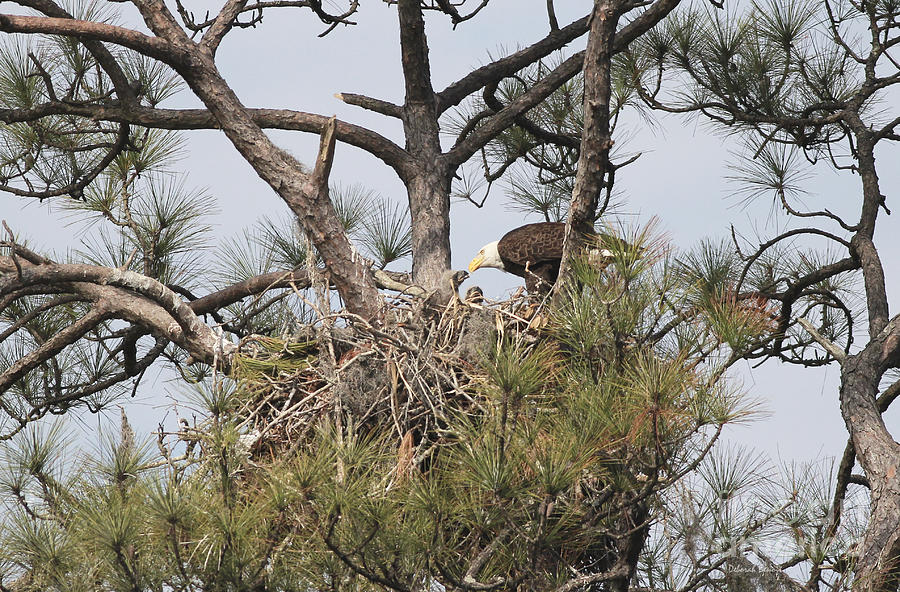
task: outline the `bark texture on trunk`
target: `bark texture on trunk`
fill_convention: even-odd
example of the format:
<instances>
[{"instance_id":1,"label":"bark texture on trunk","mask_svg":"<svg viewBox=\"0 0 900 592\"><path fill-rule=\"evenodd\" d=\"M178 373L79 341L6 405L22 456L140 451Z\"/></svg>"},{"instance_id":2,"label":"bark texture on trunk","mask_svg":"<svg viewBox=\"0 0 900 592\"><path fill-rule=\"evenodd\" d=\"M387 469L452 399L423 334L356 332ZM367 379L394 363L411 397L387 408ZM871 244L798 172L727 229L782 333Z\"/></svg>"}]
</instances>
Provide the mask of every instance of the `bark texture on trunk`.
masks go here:
<instances>
[{"instance_id":1,"label":"bark texture on trunk","mask_svg":"<svg viewBox=\"0 0 900 592\"><path fill-rule=\"evenodd\" d=\"M449 236L450 181L453 174L444 163L440 142L438 118L437 97L432 85L424 18L419 0L398 0L398 14L400 29L401 59L406 91L406 97L402 116L407 151L416 162L412 175L404 179L408 192L412 229L412 244L413 258L412 267L413 281L428 290L438 289L442 275L450 269L451 252Z\"/></svg>"},{"instance_id":2,"label":"bark texture on trunk","mask_svg":"<svg viewBox=\"0 0 900 592\"><path fill-rule=\"evenodd\" d=\"M842 364L840 398L842 415L849 431L856 456L870 483L870 507L869 525L859 546L855 575L857 588L865 592L896 592L900 578L900 445L895 441L884 423L877 400L879 385L885 372L900 363L900 317L890 318L883 265L873 241L877 217L884 199L880 191L874 152L876 138L855 113L848 113L848 124L857 140L856 154L863 196L860 220L851 242L852 252L862 271L868 315L869 342L861 352L847 357Z\"/></svg>"},{"instance_id":3,"label":"bark texture on trunk","mask_svg":"<svg viewBox=\"0 0 900 592\"><path fill-rule=\"evenodd\" d=\"M565 285L571 274L572 261L584 244L585 238L592 231L600 194L605 188L609 171L609 154L612 143L610 127L610 101L612 90L611 75L613 47L617 24L622 11L622 0L595 0L584 64L584 126L576 175L567 220L560 274L557 285Z\"/></svg>"},{"instance_id":4,"label":"bark texture on trunk","mask_svg":"<svg viewBox=\"0 0 900 592\"><path fill-rule=\"evenodd\" d=\"M629 530L629 534L619 539L616 543L616 548L618 556L618 562L625 567L625 573L621 576L611 579L608 584L608 591L613 592L629 592L630 584L636 572L641 552L644 547L650 528L647 522L649 515L649 509L645 503L640 503L625 512L621 524Z\"/></svg>"},{"instance_id":5,"label":"bark texture on trunk","mask_svg":"<svg viewBox=\"0 0 900 592\"><path fill-rule=\"evenodd\" d=\"M860 353L847 358L842 366L841 410L852 439L857 457L865 472L871 486L870 497L871 509L869 526L859 546L856 570L857 587L866 592L896 592L900 580L900 469L900 445L892 438L885 425L876 402L879 381L885 369L882 356L886 349L896 350L900 333L897 329L898 320L894 319L887 327L894 333L872 342Z\"/></svg>"},{"instance_id":6,"label":"bark texture on trunk","mask_svg":"<svg viewBox=\"0 0 900 592\"><path fill-rule=\"evenodd\" d=\"M407 182L411 215L413 258L412 273L414 283L428 290L445 288L439 284L441 279L450 268L451 262L451 253L449 237L450 227L449 211L450 207L450 180L447 174L439 170L430 170L424 174L415 176Z\"/></svg>"}]
</instances>

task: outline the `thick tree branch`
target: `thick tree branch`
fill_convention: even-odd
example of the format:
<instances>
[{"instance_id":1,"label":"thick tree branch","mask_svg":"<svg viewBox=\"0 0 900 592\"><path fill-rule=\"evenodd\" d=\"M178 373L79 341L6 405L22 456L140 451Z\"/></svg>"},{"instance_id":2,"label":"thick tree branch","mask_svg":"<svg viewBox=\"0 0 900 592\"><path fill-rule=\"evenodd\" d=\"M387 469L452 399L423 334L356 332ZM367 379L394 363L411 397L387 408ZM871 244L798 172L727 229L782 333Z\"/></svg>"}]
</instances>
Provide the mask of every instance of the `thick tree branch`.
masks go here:
<instances>
[{"instance_id":1,"label":"thick tree branch","mask_svg":"<svg viewBox=\"0 0 900 592\"><path fill-rule=\"evenodd\" d=\"M163 1L159 0L132 0L132 4L137 7L146 25L157 37L167 40L171 43L188 49L187 59L190 59L190 54L199 46L190 42L187 35ZM210 48L204 48L207 52Z\"/></svg>"},{"instance_id":2,"label":"thick tree branch","mask_svg":"<svg viewBox=\"0 0 900 592\"><path fill-rule=\"evenodd\" d=\"M448 166L454 169L462 164L500 133L514 123L517 116L528 111L550 95L555 90L580 72L584 64L585 51L573 55L545 76L542 80L496 115L454 146L446 155L445 159ZM623 51L630 43L655 25L666 16L679 4L680 0L658 0L616 33L613 43L611 55ZM465 81L466 94L458 98L456 92L452 96L456 103L444 105L442 97L451 87L439 94L439 107L445 109L458 103L469 94L492 82L498 81L538 59L538 57L524 63L514 62L519 66L508 73L501 65L487 65L489 75L475 75L483 69L477 70L456 84L461 84ZM585 16L585 27L589 26Z\"/></svg>"},{"instance_id":3,"label":"thick tree branch","mask_svg":"<svg viewBox=\"0 0 900 592\"><path fill-rule=\"evenodd\" d=\"M203 36L200 43L214 54L224 37L232 28L235 20L243 10L248 0L228 0L214 20L209 28Z\"/></svg>"},{"instance_id":4,"label":"thick tree branch","mask_svg":"<svg viewBox=\"0 0 900 592\"><path fill-rule=\"evenodd\" d=\"M256 171L290 206L322 255L339 291L350 311L369 318L379 314L378 294L367 265L355 252L342 229L327 194L320 186L321 179L311 180L299 163L275 146L252 120L247 111L215 69L211 48L197 45L190 41L163 3L153 0L135 0L148 27L165 41L119 27L66 19L0 16L0 31L82 35L116 42L166 62L178 71L208 108L229 139ZM332 120L332 140L335 126Z\"/></svg>"},{"instance_id":5,"label":"thick tree branch","mask_svg":"<svg viewBox=\"0 0 900 592\"><path fill-rule=\"evenodd\" d=\"M20 276L11 272L0 277L0 297L17 294L21 291L37 288L39 293L70 292L95 302L103 302L104 318L120 318L145 327L154 334L176 343L197 358L211 364L223 346L225 356L234 348L228 343L222 344L217 336L179 296L154 279L132 272L81 264L27 265ZM0 269L8 269L4 259L0 257ZM222 359L223 366L227 367L229 359Z\"/></svg>"},{"instance_id":6,"label":"thick tree branch","mask_svg":"<svg viewBox=\"0 0 900 592\"><path fill-rule=\"evenodd\" d=\"M896 365L900 341L900 321L896 318L858 354L849 356L842 365L841 411L850 434L856 455L871 485L871 512L869 526L861 543L857 575L863 574L867 577L861 589L870 592L883 592L896 589L900 568L897 564L897 554L900 550L900 471L898 465L900 446L889 434L876 401L878 384L887 365Z\"/></svg>"},{"instance_id":7,"label":"thick tree branch","mask_svg":"<svg viewBox=\"0 0 900 592\"><path fill-rule=\"evenodd\" d=\"M184 59L172 59L169 63L182 77L206 106L232 144L257 173L288 205L296 215L304 231L319 251L349 311L367 318L375 316L379 312L378 295L368 264L353 249L327 195L318 182L312 179L303 166L287 153L276 146L253 120L249 112L218 72L211 52L192 42L177 25L165 6L155 0L135 0L146 23L154 32L165 37ZM332 142L336 124L332 119L330 127Z\"/></svg>"},{"instance_id":8,"label":"thick tree branch","mask_svg":"<svg viewBox=\"0 0 900 592\"><path fill-rule=\"evenodd\" d=\"M559 277L556 285L563 286L568 282L572 263L580 252L589 234L593 231L600 195L609 182L608 176L610 172L609 154L613 143L610 125L610 102L612 94L612 50L617 25L621 12L621 0L597 0L594 6L584 64L584 95L583 99L584 121L578 163L567 219ZM557 290L556 294L562 294L563 290Z\"/></svg>"},{"instance_id":9,"label":"thick tree branch","mask_svg":"<svg viewBox=\"0 0 900 592\"><path fill-rule=\"evenodd\" d=\"M579 150L581 146L581 141L577 135L556 133L543 129L523 114L519 114L515 119L515 124L542 142L553 144ZM482 96L486 106L496 113L501 111L505 106L496 96L497 87L494 83L485 87ZM460 134L460 138L465 136L465 131Z\"/></svg>"},{"instance_id":10,"label":"thick tree branch","mask_svg":"<svg viewBox=\"0 0 900 592\"><path fill-rule=\"evenodd\" d=\"M310 286L310 278L307 270L298 270L294 271L279 271L258 275L199 298L190 302L191 309L198 315L210 314L250 296L261 294L269 290L287 287L293 284L299 289L304 289Z\"/></svg>"},{"instance_id":11,"label":"thick tree branch","mask_svg":"<svg viewBox=\"0 0 900 592\"><path fill-rule=\"evenodd\" d=\"M317 246L327 269L349 311L368 319L381 318L381 300L372 276L370 265L355 249L344 232L329 196L328 182L334 156L336 119L331 117L321 135L320 147L314 170L307 178L302 189L302 198L289 195L284 196L289 206L302 221L304 230L311 241Z\"/></svg>"},{"instance_id":12,"label":"thick tree branch","mask_svg":"<svg viewBox=\"0 0 900 592\"><path fill-rule=\"evenodd\" d=\"M58 393L52 400L53 406L69 403L106 389L144 370L157 359L167 343L171 341L186 351L195 359L211 364L217 358L226 370L230 364L230 343L220 341L205 324L199 331L193 316L212 313L249 296L256 296L269 290L293 286L301 290L310 286L310 278L306 270L272 272L251 278L192 301L188 306L193 315L179 303L177 314L192 327L190 332L180 330L165 296L166 289L149 278L134 274L122 281L116 280L119 270L81 265L26 264L20 278L9 258L0 258L0 270L9 275L0 279L6 281L0 291L3 295L17 297L24 295L62 293L14 323L0 335L1 342L41 313L54 307L78 301L97 302L92 311L101 311L80 318L86 319L57 334L61 336L47 342L9 369L3 388L8 386L79 339L104 320L115 318L126 320L156 336L158 343L129 369L88 385ZM376 275L380 287L425 296L424 291L410 284L408 274L378 271ZM15 288L15 284L29 283L28 289ZM218 351L223 344L226 351Z\"/></svg>"},{"instance_id":13,"label":"thick tree branch","mask_svg":"<svg viewBox=\"0 0 900 592\"><path fill-rule=\"evenodd\" d=\"M401 118L403 114L403 107L390 102L362 95L350 93L336 93L335 97L345 103L351 105L358 106L371 111L394 118Z\"/></svg>"},{"instance_id":14,"label":"thick tree branch","mask_svg":"<svg viewBox=\"0 0 900 592\"><path fill-rule=\"evenodd\" d=\"M293 287L300 289L308 288L311 284L309 273L304 269L290 271L275 271L255 276L199 298L190 302L191 309L198 315L210 314L250 296L256 296L269 290ZM411 278L405 273L376 270L373 275L379 288L407 293L413 296L425 296L426 292L420 288L411 284Z\"/></svg>"},{"instance_id":15,"label":"thick tree branch","mask_svg":"<svg viewBox=\"0 0 900 592\"><path fill-rule=\"evenodd\" d=\"M870 336L877 335L887 324L889 314L883 267L880 258L872 240L859 232L852 240L853 250L859 261L862 271L865 285Z\"/></svg>"},{"instance_id":16,"label":"thick tree branch","mask_svg":"<svg viewBox=\"0 0 900 592\"><path fill-rule=\"evenodd\" d=\"M554 0L547 0L546 4L547 6L548 20L551 31L555 31L559 30L559 25L557 17L555 11Z\"/></svg>"},{"instance_id":17,"label":"thick tree branch","mask_svg":"<svg viewBox=\"0 0 900 592\"><path fill-rule=\"evenodd\" d=\"M453 83L437 94L437 109L440 114L463 101L469 95L490 84L494 84L559 49L587 32L589 27L588 22L589 17L585 16L562 29L551 32L548 36L526 48L474 70L461 79Z\"/></svg>"},{"instance_id":18,"label":"thick tree branch","mask_svg":"<svg viewBox=\"0 0 900 592\"><path fill-rule=\"evenodd\" d=\"M58 115L75 115L95 120L132 123L148 128L178 130L222 129L213 116L207 109L162 109L136 105L91 105L56 102L38 105L28 109L0 109L0 121L7 123L37 120L42 117ZM336 138L343 142L363 149L393 168L401 178L405 178L411 170L409 154L402 148L380 134L353 124L337 121ZM285 109L246 109L255 124L264 129L275 129L313 133L319 134L329 118L325 116Z\"/></svg>"},{"instance_id":19,"label":"thick tree branch","mask_svg":"<svg viewBox=\"0 0 900 592\"><path fill-rule=\"evenodd\" d=\"M406 104L407 110L411 104L428 104L433 108L436 99L431 82L431 74L428 53L428 45L425 35L425 25L419 0L397 0L400 29L401 60L403 69L406 92Z\"/></svg>"},{"instance_id":20,"label":"thick tree branch","mask_svg":"<svg viewBox=\"0 0 900 592\"><path fill-rule=\"evenodd\" d=\"M517 117L537 105L563 84L580 72L584 62L584 52L579 52L566 60L549 73L527 91L509 104L503 109L454 145L444 156L447 165L454 169L464 163L480 149L515 122Z\"/></svg>"},{"instance_id":21,"label":"thick tree branch","mask_svg":"<svg viewBox=\"0 0 900 592\"><path fill-rule=\"evenodd\" d=\"M102 23L64 18L23 16L8 14L0 14L0 31L7 33L38 34L60 35L104 41L123 46L148 56L167 62L186 56L179 55L166 41L126 28Z\"/></svg>"},{"instance_id":22,"label":"thick tree branch","mask_svg":"<svg viewBox=\"0 0 900 592\"><path fill-rule=\"evenodd\" d=\"M320 193L328 191L328 183L334 159L335 143L336 118L332 117L325 125L321 134L319 153L315 163L314 169L310 177L310 181L315 187L316 191Z\"/></svg>"},{"instance_id":23,"label":"thick tree branch","mask_svg":"<svg viewBox=\"0 0 900 592\"><path fill-rule=\"evenodd\" d=\"M839 362L843 362L846 358L846 355L844 351L834 343L826 338L806 319L801 317L796 320L827 352Z\"/></svg>"}]
</instances>

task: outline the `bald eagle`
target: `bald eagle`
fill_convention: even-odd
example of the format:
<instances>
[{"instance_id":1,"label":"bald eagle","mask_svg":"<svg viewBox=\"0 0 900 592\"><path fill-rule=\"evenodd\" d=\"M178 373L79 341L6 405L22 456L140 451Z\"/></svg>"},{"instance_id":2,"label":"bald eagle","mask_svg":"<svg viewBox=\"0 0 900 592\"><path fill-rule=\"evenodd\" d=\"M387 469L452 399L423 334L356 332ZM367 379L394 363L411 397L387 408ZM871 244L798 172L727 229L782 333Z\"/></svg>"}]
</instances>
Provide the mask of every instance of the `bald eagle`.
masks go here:
<instances>
[{"instance_id":1,"label":"bald eagle","mask_svg":"<svg viewBox=\"0 0 900 592\"><path fill-rule=\"evenodd\" d=\"M558 277L560 268L565 230L565 222L545 222L524 225L508 232L500 240L491 242L484 246L470 263L468 269L472 272L481 267L490 267L497 268L524 278L529 294L540 294L548 292ZM614 255L609 249L592 249L592 254L608 263ZM598 235L613 240L621 240L603 235Z\"/></svg>"}]
</instances>

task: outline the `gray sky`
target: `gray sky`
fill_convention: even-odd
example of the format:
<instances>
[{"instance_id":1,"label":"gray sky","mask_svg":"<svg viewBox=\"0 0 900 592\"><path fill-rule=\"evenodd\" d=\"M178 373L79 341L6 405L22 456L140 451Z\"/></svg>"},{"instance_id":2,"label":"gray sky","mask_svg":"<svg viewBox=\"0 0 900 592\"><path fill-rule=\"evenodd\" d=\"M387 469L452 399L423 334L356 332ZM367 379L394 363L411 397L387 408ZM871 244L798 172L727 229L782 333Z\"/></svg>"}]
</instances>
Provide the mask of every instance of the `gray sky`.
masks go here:
<instances>
[{"instance_id":1,"label":"gray sky","mask_svg":"<svg viewBox=\"0 0 900 592\"><path fill-rule=\"evenodd\" d=\"M398 123L342 103L332 96L339 92L355 92L402 103L403 95L395 8L373 0L362 3L355 27L340 28L322 40L316 37L322 25L306 11L271 12L256 29L233 31L217 54L220 70L246 105L256 107L283 107L331 115L372 128L403 144ZM760 201L746 208L733 194L737 186L728 183L730 152L738 148L732 140L714 135L711 127L687 119L663 118L655 130L635 118L629 126L628 152L642 152L641 159L616 175L628 220L640 225L654 215L677 248L688 248L704 237L727 237L730 222L751 237L754 228L770 233L779 218L769 202ZM782 459L812 460L823 455L841 454L847 435L838 410L838 368L803 370L770 362L757 370L744 365L736 376L753 396L764 399L771 416L731 431L731 437ZM427 29L435 87L439 89L495 55L540 38L547 32L543 0L494 0L482 14L452 30L446 18L429 17ZM188 153L180 165L187 175L186 187L206 187L217 199L223 213L215 219L220 237L231 237L263 215L284 215L288 210L217 131L186 133ZM501 187L496 186L483 210L466 203L455 203L452 212L453 266L462 270L480 246L525 221L519 213L507 211ZM63 250L71 242L72 230L51 207L0 195L0 217L39 246ZM405 189L390 169L364 152L339 144L331 180L346 185L360 183L396 200L405 200ZM858 179L846 174L837 176L821 166L823 173L808 183L809 200L846 212L857 211ZM168 385L161 381L146 385L141 400L128 409L138 429L154 430ZM319 138L298 133L276 132L271 135L301 161L311 162L315 155ZM882 216L876 238L884 262L900 252L900 234L895 218ZM496 270L479 270L469 283L481 285L489 296L499 297L519 281ZM879 154L881 180L890 205L900 183L897 151ZM590 1L559 2L560 23L588 12ZM199 103L185 90L167 106L194 106ZM199 15L216 9L215 3L185 3ZM900 294L899 274L887 278L891 293ZM889 424L900 424L897 410L887 414Z\"/></svg>"}]
</instances>

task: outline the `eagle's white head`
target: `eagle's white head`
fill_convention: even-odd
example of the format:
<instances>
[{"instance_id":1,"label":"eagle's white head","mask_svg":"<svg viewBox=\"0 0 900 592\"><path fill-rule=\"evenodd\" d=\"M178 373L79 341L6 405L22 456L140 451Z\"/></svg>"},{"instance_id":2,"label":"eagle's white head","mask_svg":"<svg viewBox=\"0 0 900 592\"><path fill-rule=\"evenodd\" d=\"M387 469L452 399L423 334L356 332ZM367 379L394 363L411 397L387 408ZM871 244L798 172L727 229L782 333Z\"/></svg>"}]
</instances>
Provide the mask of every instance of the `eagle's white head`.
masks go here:
<instances>
[{"instance_id":1,"label":"eagle's white head","mask_svg":"<svg viewBox=\"0 0 900 592\"><path fill-rule=\"evenodd\" d=\"M505 268L499 254L498 247L499 241L494 241L485 245L471 262L468 267L469 271L473 272L477 269L483 267L490 267L503 270Z\"/></svg>"}]
</instances>

